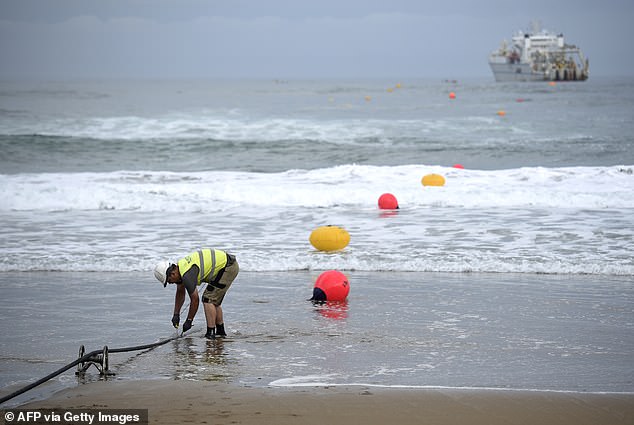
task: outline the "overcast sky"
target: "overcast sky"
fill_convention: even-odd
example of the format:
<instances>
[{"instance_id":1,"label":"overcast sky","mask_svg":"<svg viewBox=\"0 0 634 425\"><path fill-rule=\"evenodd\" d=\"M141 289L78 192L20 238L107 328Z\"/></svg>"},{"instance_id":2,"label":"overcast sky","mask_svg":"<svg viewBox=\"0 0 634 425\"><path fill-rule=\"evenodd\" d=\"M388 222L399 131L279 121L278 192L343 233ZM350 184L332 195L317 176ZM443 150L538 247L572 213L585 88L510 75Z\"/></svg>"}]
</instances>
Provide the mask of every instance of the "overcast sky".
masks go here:
<instances>
[{"instance_id":1,"label":"overcast sky","mask_svg":"<svg viewBox=\"0 0 634 425\"><path fill-rule=\"evenodd\" d=\"M249 0L0 0L0 77L56 78L133 77L185 78L191 77L312 78L324 77L345 78L404 77L462 78L491 76L487 61L488 54L519 29L528 29L531 21L539 20L544 28L564 33L567 42L580 46L590 61L591 76L634 75L634 0L441 0Z\"/></svg>"}]
</instances>

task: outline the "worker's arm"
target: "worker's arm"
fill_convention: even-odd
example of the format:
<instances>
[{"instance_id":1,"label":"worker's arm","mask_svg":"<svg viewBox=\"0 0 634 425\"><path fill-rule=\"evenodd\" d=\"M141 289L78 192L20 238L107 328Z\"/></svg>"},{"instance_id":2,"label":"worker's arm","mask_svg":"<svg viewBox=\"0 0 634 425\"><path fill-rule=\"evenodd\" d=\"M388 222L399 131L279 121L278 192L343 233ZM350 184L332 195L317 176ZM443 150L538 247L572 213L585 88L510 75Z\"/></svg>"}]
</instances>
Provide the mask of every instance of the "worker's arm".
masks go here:
<instances>
[{"instance_id":1,"label":"worker's arm","mask_svg":"<svg viewBox=\"0 0 634 425\"><path fill-rule=\"evenodd\" d=\"M182 285L178 284L177 286L176 284L175 304L174 309L174 316L179 316L180 312L181 309L184 303L185 297L185 287ZM174 326L177 327L178 325L178 320Z\"/></svg>"},{"instance_id":2,"label":"worker's arm","mask_svg":"<svg viewBox=\"0 0 634 425\"><path fill-rule=\"evenodd\" d=\"M183 333L190 329L193 320L197 312L199 305L199 295L196 288L197 284L197 279L199 270L197 266L193 265L182 277L182 285L177 285L183 289L183 293L186 290L190 298L190 305L186 320L183 326Z\"/></svg>"}]
</instances>

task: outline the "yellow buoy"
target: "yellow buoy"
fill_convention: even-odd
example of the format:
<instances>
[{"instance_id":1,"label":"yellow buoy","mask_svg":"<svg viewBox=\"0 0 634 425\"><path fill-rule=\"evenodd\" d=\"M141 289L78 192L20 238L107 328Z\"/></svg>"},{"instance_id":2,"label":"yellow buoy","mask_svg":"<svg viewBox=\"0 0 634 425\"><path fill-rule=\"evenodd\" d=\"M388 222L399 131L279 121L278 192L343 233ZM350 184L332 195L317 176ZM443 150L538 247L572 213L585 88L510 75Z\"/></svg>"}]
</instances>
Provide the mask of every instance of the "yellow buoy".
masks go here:
<instances>
[{"instance_id":1,"label":"yellow buoy","mask_svg":"<svg viewBox=\"0 0 634 425\"><path fill-rule=\"evenodd\" d=\"M421 182L423 186L444 186L445 182L445 178L442 176L438 174L427 174L429 175L425 175L422 179Z\"/></svg>"},{"instance_id":2,"label":"yellow buoy","mask_svg":"<svg viewBox=\"0 0 634 425\"><path fill-rule=\"evenodd\" d=\"M310 243L317 249L321 251L333 251L340 250L346 247L350 240L350 235L346 230L337 226L332 226L322 226L313 230L309 238Z\"/></svg>"}]
</instances>

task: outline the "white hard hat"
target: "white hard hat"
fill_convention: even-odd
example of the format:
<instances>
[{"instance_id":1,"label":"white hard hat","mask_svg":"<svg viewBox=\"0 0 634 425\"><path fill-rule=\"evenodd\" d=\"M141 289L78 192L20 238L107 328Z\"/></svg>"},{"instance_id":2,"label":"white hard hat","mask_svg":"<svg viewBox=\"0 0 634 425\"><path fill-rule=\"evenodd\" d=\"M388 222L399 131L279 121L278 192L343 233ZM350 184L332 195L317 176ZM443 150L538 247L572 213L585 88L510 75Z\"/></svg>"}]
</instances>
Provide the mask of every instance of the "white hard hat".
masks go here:
<instances>
[{"instance_id":1,"label":"white hard hat","mask_svg":"<svg viewBox=\"0 0 634 425\"><path fill-rule=\"evenodd\" d=\"M167 271L171 264L169 261L160 261L155 265L154 270L154 275L158 281L162 283L165 288L167 284Z\"/></svg>"}]
</instances>

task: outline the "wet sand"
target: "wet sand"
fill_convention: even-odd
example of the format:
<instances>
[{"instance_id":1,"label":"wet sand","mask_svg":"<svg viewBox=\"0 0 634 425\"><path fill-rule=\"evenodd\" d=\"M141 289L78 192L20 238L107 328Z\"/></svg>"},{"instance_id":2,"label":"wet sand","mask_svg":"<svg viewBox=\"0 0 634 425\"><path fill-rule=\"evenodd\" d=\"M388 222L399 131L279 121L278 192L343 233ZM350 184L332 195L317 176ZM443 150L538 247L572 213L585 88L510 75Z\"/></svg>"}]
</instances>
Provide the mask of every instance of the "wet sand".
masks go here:
<instances>
[{"instance_id":1,"label":"wet sand","mask_svg":"<svg viewBox=\"0 0 634 425\"><path fill-rule=\"evenodd\" d=\"M198 423L203 424L265 424L276 425L293 424L338 425L363 424L367 425L404 424L545 424L634 424L634 394L615 393L605 394L459 389L405 389L352 386L274 388L252 388L217 382L157 380L153 381L121 381L97 382L62 391L45 400L29 403L21 408L104 409L148 409L150 424Z\"/></svg>"}]
</instances>

